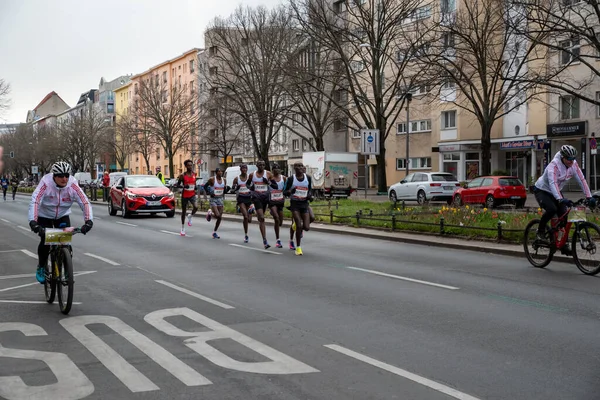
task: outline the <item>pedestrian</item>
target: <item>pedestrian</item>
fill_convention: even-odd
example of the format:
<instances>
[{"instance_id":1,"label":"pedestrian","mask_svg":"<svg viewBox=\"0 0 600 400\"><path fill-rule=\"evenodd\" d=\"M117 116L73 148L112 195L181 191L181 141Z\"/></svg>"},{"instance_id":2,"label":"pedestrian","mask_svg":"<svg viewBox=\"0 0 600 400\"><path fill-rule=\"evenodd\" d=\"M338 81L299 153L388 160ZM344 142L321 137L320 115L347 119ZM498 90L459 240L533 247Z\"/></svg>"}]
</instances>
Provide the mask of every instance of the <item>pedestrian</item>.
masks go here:
<instances>
[{"instance_id":1,"label":"pedestrian","mask_svg":"<svg viewBox=\"0 0 600 400\"><path fill-rule=\"evenodd\" d=\"M159 166L157 167L156 168L156 176L160 179L163 184L165 184L165 181L163 173L161 171L161 167Z\"/></svg>"},{"instance_id":2,"label":"pedestrian","mask_svg":"<svg viewBox=\"0 0 600 400\"><path fill-rule=\"evenodd\" d=\"M270 181L269 204L270 212L274 220L274 230L276 238L276 248L283 248L280 238L280 228L283 222L283 211L285 200L283 194L283 190L286 181L286 177L282 175L278 164L273 164L272 169L272 176Z\"/></svg>"},{"instance_id":3,"label":"pedestrian","mask_svg":"<svg viewBox=\"0 0 600 400\"><path fill-rule=\"evenodd\" d=\"M294 163L295 174L287 179L284 189L284 195L290 198L290 207L296 228L296 236L297 246L294 253L298 256L304 255L301 248L302 231L310 231L310 225L309 200L311 200L311 194L312 186L311 179L304 172L302 163Z\"/></svg>"},{"instance_id":4,"label":"pedestrian","mask_svg":"<svg viewBox=\"0 0 600 400\"><path fill-rule=\"evenodd\" d=\"M0 178L0 186L2 187L3 197L4 201L6 201L6 196L9 183L9 181L7 177L6 176L2 176L2 178Z\"/></svg>"},{"instance_id":5,"label":"pedestrian","mask_svg":"<svg viewBox=\"0 0 600 400\"><path fill-rule=\"evenodd\" d=\"M15 200L15 199L19 183L18 177L14 176L11 178L12 194L12 198L14 202Z\"/></svg>"},{"instance_id":6,"label":"pedestrian","mask_svg":"<svg viewBox=\"0 0 600 400\"><path fill-rule=\"evenodd\" d=\"M103 199L104 203L109 201L110 193L110 176L108 171L104 171L103 178L102 176L103 194Z\"/></svg>"},{"instance_id":7,"label":"pedestrian","mask_svg":"<svg viewBox=\"0 0 600 400\"><path fill-rule=\"evenodd\" d=\"M187 215L188 221L188 226L192 226L192 220L193 216L198 210L197 204L196 183L196 175L193 171L193 161L189 159L183 162L186 169L184 173L179 176L177 184L179 186L183 186L183 189L181 199L182 209L181 220L182 226L180 235L185 237L185 221L187 204L190 203L192 207L192 211L191 214Z\"/></svg>"},{"instance_id":8,"label":"pedestrian","mask_svg":"<svg viewBox=\"0 0 600 400\"><path fill-rule=\"evenodd\" d=\"M257 170L250 174L248 182L251 182L251 187L253 203L257 214L257 218L259 222L259 227L263 242L264 248L266 249L270 248L266 236L266 229L264 215L268 205L269 199L269 186L271 177L271 172L265 169L266 163L262 160L258 160L256 164Z\"/></svg>"},{"instance_id":9,"label":"pedestrian","mask_svg":"<svg viewBox=\"0 0 600 400\"><path fill-rule=\"evenodd\" d=\"M248 168L246 164L240 164L240 175L234 178L232 185L232 192L237 192L236 199L237 208L243 217L244 243L249 243L248 228L249 225L252 221L252 215L254 211L252 200L252 195L248 183L248 176L247 172Z\"/></svg>"},{"instance_id":10,"label":"pedestrian","mask_svg":"<svg viewBox=\"0 0 600 400\"><path fill-rule=\"evenodd\" d=\"M220 168L216 168L215 172L215 176L210 178L204 186L206 191L210 196L210 206L211 208L206 215L206 219L210 222L213 216L216 218L216 221L212 235L213 239L221 239L217 232L217 231L221 223L224 205L224 196L226 192L226 180L222 176L223 172Z\"/></svg>"}]
</instances>

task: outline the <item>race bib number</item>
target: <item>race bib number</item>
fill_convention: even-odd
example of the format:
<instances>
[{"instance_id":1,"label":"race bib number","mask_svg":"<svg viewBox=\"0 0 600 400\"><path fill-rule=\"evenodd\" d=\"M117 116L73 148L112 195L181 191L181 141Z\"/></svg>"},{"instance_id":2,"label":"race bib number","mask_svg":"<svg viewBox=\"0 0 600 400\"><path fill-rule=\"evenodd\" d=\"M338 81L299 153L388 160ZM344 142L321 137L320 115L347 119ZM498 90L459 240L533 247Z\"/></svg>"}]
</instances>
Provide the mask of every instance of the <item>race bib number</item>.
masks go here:
<instances>
[{"instance_id":1,"label":"race bib number","mask_svg":"<svg viewBox=\"0 0 600 400\"><path fill-rule=\"evenodd\" d=\"M268 189L266 184L255 184L255 191L258 192L267 192Z\"/></svg>"},{"instance_id":2,"label":"race bib number","mask_svg":"<svg viewBox=\"0 0 600 400\"><path fill-rule=\"evenodd\" d=\"M283 192L280 190L273 190L271 193L271 200L274 201L283 201L284 199Z\"/></svg>"},{"instance_id":3,"label":"race bib number","mask_svg":"<svg viewBox=\"0 0 600 400\"><path fill-rule=\"evenodd\" d=\"M249 194L250 191L248 187L246 186L240 186L239 191L240 194Z\"/></svg>"},{"instance_id":4,"label":"race bib number","mask_svg":"<svg viewBox=\"0 0 600 400\"><path fill-rule=\"evenodd\" d=\"M195 186L191 185L186 185L184 189L189 191L193 191L195 190Z\"/></svg>"},{"instance_id":5,"label":"race bib number","mask_svg":"<svg viewBox=\"0 0 600 400\"><path fill-rule=\"evenodd\" d=\"M214 191L214 195L217 196L223 196L224 192L224 189L222 188L215 188Z\"/></svg>"},{"instance_id":6,"label":"race bib number","mask_svg":"<svg viewBox=\"0 0 600 400\"><path fill-rule=\"evenodd\" d=\"M304 187L297 187L295 192L293 196L294 199L299 200L306 200L306 199L308 196L308 188Z\"/></svg>"}]
</instances>

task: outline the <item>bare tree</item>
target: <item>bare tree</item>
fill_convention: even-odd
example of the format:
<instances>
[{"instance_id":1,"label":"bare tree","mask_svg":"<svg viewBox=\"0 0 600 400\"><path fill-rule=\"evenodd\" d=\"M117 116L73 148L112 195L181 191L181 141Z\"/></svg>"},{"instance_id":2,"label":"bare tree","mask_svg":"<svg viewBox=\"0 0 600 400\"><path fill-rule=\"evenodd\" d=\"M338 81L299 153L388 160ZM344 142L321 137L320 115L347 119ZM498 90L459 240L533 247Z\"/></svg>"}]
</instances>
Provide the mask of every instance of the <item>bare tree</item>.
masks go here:
<instances>
[{"instance_id":1,"label":"bare tree","mask_svg":"<svg viewBox=\"0 0 600 400\"><path fill-rule=\"evenodd\" d=\"M137 135L139 145L143 145L147 141L158 144L165 150L165 156L168 160L170 174L174 175L174 157L177 152L186 148L190 144L192 128L198 124L198 106L195 97L188 91L186 86L175 84L170 88L163 82L159 83L148 80L139 82L139 89L134 101L134 106L131 113L132 117L142 124L144 128L138 128L141 135ZM149 156L146 161L149 169ZM150 146L143 151L150 151Z\"/></svg>"},{"instance_id":2,"label":"bare tree","mask_svg":"<svg viewBox=\"0 0 600 400\"><path fill-rule=\"evenodd\" d=\"M598 82L600 78L600 13L600 3L595 0L570 1L564 0L513 0L515 5L523 8L527 17L528 25L515 27L526 38L547 51L548 55L546 64L539 68L532 68L529 74L522 81L546 87L549 92L554 93L568 94L594 104L600 105L600 99L597 98L595 89L591 89L591 85ZM587 69L587 73L572 74L570 68L574 62Z\"/></svg>"},{"instance_id":3,"label":"bare tree","mask_svg":"<svg viewBox=\"0 0 600 400\"><path fill-rule=\"evenodd\" d=\"M75 172L80 171L84 171L86 167L86 141L83 132L83 122L81 116L74 114L67 116L57 127L59 140L61 144L62 151L61 155L63 159L71 164Z\"/></svg>"},{"instance_id":4,"label":"bare tree","mask_svg":"<svg viewBox=\"0 0 600 400\"><path fill-rule=\"evenodd\" d=\"M228 111L236 115L244 123L253 143L256 156L269 164L269 150L290 108L285 103L285 95L286 75L282 68L291 49L297 42L292 24L292 17L286 8L280 7L270 10L263 7L253 8L249 7L245 8L240 7L228 18L215 18L205 34L209 55L209 68L206 80L211 91L227 98Z\"/></svg>"},{"instance_id":5,"label":"bare tree","mask_svg":"<svg viewBox=\"0 0 600 400\"><path fill-rule=\"evenodd\" d=\"M527 24L526 17L522 7L515 6L503 0L474 0L462 3L458 10L443 10L438 19L434 34L424 39L423 46L424 50L417 61L417 65L426 65L434 77L438 77L436 84L440 93L434 100L451 103L474 116L480 125L482 153L482 175L490 174L491 167L490 163L491 135L495 122L522 105L528 100L539 94L534 84L525 82L529 70L528 65L545 60L548 53L537 47L537 40L527 40L520 32L521 28ZM442 124L456 124L456 114L445 114L442 119Z\"/></svg>"},{"instance_id":6,"label":"bare tree","mask_svg":"<svg viewBox=\"0 0 600 400\"><path fill-rule=\"evenodd\" d=\"M3 113L7 111L10 105L10 100L9 96L11 91L10 84L3 79L0 79L0 116L4 114Z\"/></svg>"},{"instance_id":7,"label":"bare tree","mask_svg":"<svg viewBox=\"0 0 600 400\"><path fill-rule=\"evenodd\" d=\"M337 55L336 69L344 73L347 96L333 97L335 104L345 113L346 125L351 129L369 128L380 130L380 152L377 158L378 191L387 191L386 174L386 141L406 101L405 93L422 82L427 76L427 71L423 70L419 71L411 70L410 58L403 55L414 53L417 49L417 38L426 35L428 27L417 16L418 12L431 13L431 4L423 5L422 0L370 0L351 2L333 2L325 0L291 0L296 17L304 31L317 42Z\"/></svg>"},{"instance_id":8,"label":"bare tree","mask_svg":"<svg viewBox=\"0 0 600 400\"><path fill-rule=\"evenodd\" d=\"M116 163L119 169L123 170L128 163L129 157L134 153L139 152L140 149L137 145L138 139L138 133L135 125L135 121L129 114L120 116L115 127L114 135L109 136L108 146L109 146L115 156ZM147 163L149 165L149 159Z\"/></svg>"}]
</instances>

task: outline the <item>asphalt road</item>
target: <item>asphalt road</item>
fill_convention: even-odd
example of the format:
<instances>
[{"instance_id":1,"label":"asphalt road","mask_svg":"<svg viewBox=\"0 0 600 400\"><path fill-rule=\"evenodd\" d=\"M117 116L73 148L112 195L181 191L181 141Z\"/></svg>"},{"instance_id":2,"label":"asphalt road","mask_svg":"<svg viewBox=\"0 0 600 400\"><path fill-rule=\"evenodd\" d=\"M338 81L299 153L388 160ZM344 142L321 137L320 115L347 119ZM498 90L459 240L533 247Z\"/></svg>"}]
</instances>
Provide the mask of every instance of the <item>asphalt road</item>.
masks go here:
<instances>
[{"instance_id":1,"label":"asphalt road","mask_svg":"<svg viewBox=\"0 0 600 400\"><path fill-rule=\"evenodd\" d=\"M198 217L185 238L179 237L179 217L109 217L104 206L94 206L96 221L91 234L74 237L76 281L75 304L68 318L59 313L58 306L44 304L43 287L33 281L37 240L27 227L27 199L0 203L0 397L10 399L32 398L91 399L413 399L600 399L598 336L600 329L600 288L598 278L581 275L573 265L554 263L546 270L533 269L525 259L313 232L305 233L304 257L296 257L288 249L262 249L257 223L252 223L250 244L244 245L241 223L223 222L220 240L211 239L212 225ZM82 224L81 211L74 209L73 223Z\"/></svg>"}]
</instances>

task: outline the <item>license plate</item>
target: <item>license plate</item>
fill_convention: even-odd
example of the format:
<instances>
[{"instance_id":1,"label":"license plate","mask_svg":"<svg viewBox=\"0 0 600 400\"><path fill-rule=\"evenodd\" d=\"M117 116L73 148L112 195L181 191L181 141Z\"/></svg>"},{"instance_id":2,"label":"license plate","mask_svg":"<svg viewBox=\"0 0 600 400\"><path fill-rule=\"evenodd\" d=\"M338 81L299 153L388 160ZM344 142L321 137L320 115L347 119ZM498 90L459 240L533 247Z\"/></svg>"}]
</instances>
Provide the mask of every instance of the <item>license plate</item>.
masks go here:
<instances>
[{"instance_id":1,"label":"license plate","mask_svg":"<svg viewBox=\"0 0 600 400\"><path fill-rule=\"evenodd\" d=\"M511 199L519 199L522 197L520 196L511 196Z\"/></svg>"},{"instance_id":2,"label":"license plate","mask_svg":"<svg viewBox=\"0 0 600 400\"><path fill-rule=\"evenodd\" d=\"M452 186L444 186L443 189L446 190L451 190L455 188Z\"/></svg>"},{"instance_id":3,"label":"license plate","mask_svg":"<svg viewBox=\"0 0 600 400\"><path fill-rule=\"evenodd\" d=\"M148 201L147 204L149 206L160 206L162 204L161 201Z\"/></svg>"}]
</instances>

